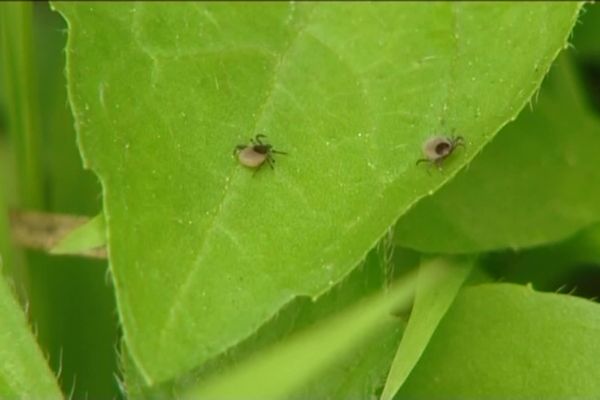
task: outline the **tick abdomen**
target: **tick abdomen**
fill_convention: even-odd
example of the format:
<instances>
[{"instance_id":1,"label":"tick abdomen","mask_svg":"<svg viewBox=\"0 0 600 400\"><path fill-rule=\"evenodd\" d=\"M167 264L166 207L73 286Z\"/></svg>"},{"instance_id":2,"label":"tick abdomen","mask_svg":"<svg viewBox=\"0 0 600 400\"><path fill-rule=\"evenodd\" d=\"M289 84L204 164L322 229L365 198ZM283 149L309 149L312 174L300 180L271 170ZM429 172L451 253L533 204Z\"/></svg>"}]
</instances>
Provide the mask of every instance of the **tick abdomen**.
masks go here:
<instances>
[{"instance_id":1,"label":"tick abdomen","mask_svg":"<svg viewBox=\"0 0 600 400\"><path fill-rule=\"evenodd\" d=\"M448 154L451 150L452 146L450 142L447 138L439 136L440 137L434 137L426 141L423 146L423 154L430 160L434 160L438 158Z\"/></svg>"},{"instance_id":2,"label":"tick abdomen","mask_svg":"<svg viewBox=\"0 0 600 400\"><path fill-rule=\"evenodd\" d=\"M238 153L238 158L241 164L248 167L255 168L259 166L264 163L267 156L267 152L263 153L257 151L255 147L247 147L243 149Z\"/></svg>"}]
</instances>

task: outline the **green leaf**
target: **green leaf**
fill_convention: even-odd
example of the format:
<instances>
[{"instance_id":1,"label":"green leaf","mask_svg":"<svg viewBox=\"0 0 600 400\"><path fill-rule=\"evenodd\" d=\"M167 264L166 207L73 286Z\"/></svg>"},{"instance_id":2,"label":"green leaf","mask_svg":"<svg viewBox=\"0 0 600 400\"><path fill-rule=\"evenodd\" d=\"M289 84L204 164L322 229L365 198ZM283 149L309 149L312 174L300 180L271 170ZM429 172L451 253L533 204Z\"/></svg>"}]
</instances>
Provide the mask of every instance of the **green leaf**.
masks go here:
<instances>
[{"instance_id":1,"label":"green leaf","mask_svg":"<svg viewBox=\"0 0 600 400\"><path fill-rule=\"evenodd\" d=\"M50 250L50 253L55 254L80 254L106 245L106 225L104 215L101 213L70 232Z\"/></svg>"},{"instance_id":2,"label":"green leaf","mask_svg":"<svg viewBox=\"0 0 600 400\"><path fill-rule=\"evenodd\" d=\"M494 398L511 399L593 399L600 393L600 340L600 305L583 299L570 296L535 292L528 288L510 284L488 284L462 290L432 338L423 356L399 392L398 399L432 399L437 398L470 399Z\"/></svg>"},{"instance_id":3,"label":"green leaf","mask_svg":"<svg viewBox=\"0 0 600 400\"><path fill-rule=\"evenodd\" d=\"M233 351L227 353L225 366L221 361L218 370L222 373L228 370L224 366L228 367L279 342L283 341L308 328L326 322L328 318L354 305L361 299L386 289L391 275L395 273L406 273L407 269L389 266L386 257L386 241L384 240L375 250L371 251L362 265L356 269L338 285L315 301L305 298L298 298L282 309L274 319L261 327L255 335ZM324 399L329 398L368 398L373 396L376 389L382 387L387 372L404 327L404 321L397 319L389 319L386 324L374 329L370 339L352 347L352 352L342 357L332 365L307 383L299 390L294 392L291 398L303 399L310 398ZM261 385L270 385L271 379L261 379ZM324 343L319 352L328 351L328 346ZM296 364L297 360L288 360L283 363ZM378 343L375 349L371 343Z\"/></svg>"},{"instance_id":4,"label":"green leaf","mask_svg":"<svg viewBox=\"0 0 600 400\"><path fill-rule=\"evenodd\" d=\"M407 307L412 299L415 281L415 277L411 275L395 285L387 292L381 292L324 322L312 327L285 341L274 346L244 362L228 373L220 375L188 392L183 398L201 398L220 399L243 398L280 399L289 397L305 383L318 376L321 371L341 358L350 355L354 348L372 336L378 329L394 320L390 313L393 307Z\"/></svg>"},{"instance_id":5,"label":"green leaf","mask_svg":"<svg viewBox=\"0 0 600 400\"><path fill-rule=\"evenodd\" d=\"M364 263L353 271L338 285L315 301L305 297L300 297L288 304L271 320L245 341L205 364L188 376L180 377L174 382L148 388L144 388L144 382L136 373L135 367L127 353L123 353L125 384L128 396L147 397L179 397L181 393L185 393L189 388L219 374L228 373L235 366L275 344L286 340L312 326L319 324L368 296L388 288L392 274L408 273L409 267L388 265L389 260L386 256L388 249L386 240L368 255ZM391 319L373 332L371 340L362 342L359 346L354 346L351 354L340 359L298 390L293 393L293 398L369 398L382 386L404 327L404 321L400 319ZM260 385L270 385L273 380L265 379ZM372 345L373 342L379 343L375 349ZM296 360L288 360L292 364L296 364Z\"/></svg>"},{"instance_id":6,"label":"green leaf","mask_svg":"<svg viewBox=\"0 0 600 400\"><path fill-rule=\"evenodd\" d=\"M68 2L55 4L70 24L67 63L70 97L85 161L99 176L103 184L110 253L125 340L142 376L149 384L170 379L204 362L247 337L297 295L319 296L348 274L401 214L423 195L432 192L454 175L509 119L514 118L536 88L568 36L580 7L579 3L517 4L438 3L429 5L404 3L368 4L302 3L237 4L151 3L88 4L85 8ZM467 138L468 146L449 160L443 173L429 174L423 166L415 166L423 141L434 132L455 130ZM276 156L277 168L252 172L232 158L232 149L256 134L266 134L271 145L290 154Z\"/></svg>"},{"instance_id":7,"label":"green leaf","mask_svg":"<svg viewBox=\"0 0 600 400\"><path fill-rule=\"evenodd\" d=\"M533 111L525 110L515 122L507 126L479 156L449 184L432 196L423 200L400 220L395 234L401 245L426 252L463 253L508 248L516 249L563 240L600 219L600 186L590 183L600 181L600 170L597 164L597 150L600 146L600 123L587 109L572 71L569 59L566 55L560 59L542 87L538 101Z\"/></svg>"},{"instance_id":8,"label":"green leaf","mask_svg":"<svg viewBox=\"0 0 600 400\"><path fill-rule=\"evenodd\" d=\"M474 264L473 259L434 258L423 263L420 268L418 284L413 308L409 320L392 365L381 398L383 400L392 399L405 381L421 356L442 318L446 313L472 269ZM431 285L431 276L436 276L435 285Z\"/></svg>"},{"instance_id":9,"label":"green leaf","mask_svg":"<svg viewBox=\"0 0 600 400\"><path fill-rule=\"evenodd\" d=\"M376 399L376 392L380 391L393 358L394 352L398 345L404 323L400 319L390 321L382 327L376 329L369 340L363 341L346 354L342 355L339 360L311 380L301 389L288 398L297 400L314 399Z\"/></svg>"},{"instance_id":10,"label":"green leaf","mask_svg":"<svg viewBox=\"0 0 600 400\"><path fill-rule=\"evenodd\" d=\"M0 335L0 399L19 398L62 399L62 395L55 378L51 372L30 330L25 317L4 279L0 277L0 324L1 328Z\"/></svg>"}]
</instances>

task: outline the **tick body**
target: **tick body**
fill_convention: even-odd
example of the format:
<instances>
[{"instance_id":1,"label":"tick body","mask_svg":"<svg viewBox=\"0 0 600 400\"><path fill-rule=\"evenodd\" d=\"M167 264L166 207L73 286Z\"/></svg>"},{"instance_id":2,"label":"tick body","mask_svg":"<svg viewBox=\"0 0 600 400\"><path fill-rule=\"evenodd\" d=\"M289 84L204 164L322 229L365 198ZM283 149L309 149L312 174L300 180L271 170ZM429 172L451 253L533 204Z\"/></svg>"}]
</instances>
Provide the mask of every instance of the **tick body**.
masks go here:
<instances>
[{"instance_id":1,"label":"tick body","mask_svg":"<svg viewBox=\"0 0 600 400\"><path fill-rule=\"evenodd\" d=\"M237 145L234 149L234 155L237 155L239 163L250 168L257 169L261 167L266 161L273 170L273 168L275 161L272 154L281 154L286 155L287 153L273 149L272 145L263 142L262 139L267 137L265 135L259 134L250 140L250 144L244 145Z\"/></svg>"},{"instance_id":2,"label":"tick body","mask_svg":"<svg viewBox=\"0 0 600 400\"><path fill-rule=\"evenodd\" d=\"M422 150L425 158L420 159L417 161L417 165L423 162L427 162L438 167L439 168L445 159L450 156L457 147L460 146L464 147L464 138L461 136L452 136L448 137L442 136L435 136L428 139L423 143Z\"/></svg>"}]
</instances>

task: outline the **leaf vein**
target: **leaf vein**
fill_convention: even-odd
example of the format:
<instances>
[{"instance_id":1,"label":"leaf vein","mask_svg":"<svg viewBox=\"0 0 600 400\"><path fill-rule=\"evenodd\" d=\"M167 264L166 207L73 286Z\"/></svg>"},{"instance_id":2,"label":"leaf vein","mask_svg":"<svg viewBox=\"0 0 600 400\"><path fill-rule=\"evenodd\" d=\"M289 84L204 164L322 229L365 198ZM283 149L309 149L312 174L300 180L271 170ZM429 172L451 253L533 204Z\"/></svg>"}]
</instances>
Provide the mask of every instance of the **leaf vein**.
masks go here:
<instances>
[{"instance_id":1,"label":"leaf vein","mask_svg":"<svg viewBox=\"0 0 600 400\"><path fill-rule=\"evenodd\" d=\"M230 193L231 182L239 169L235 167L230 175L224 190L223 196L216 211L213 215L208 227L206 237L191 268L185 277L179 290L172 301L166 316L165 321L160 329L159 338L159 344L167 343L166 339L176 320L184 303L184 299L188 296L194 277L199 269L205 257L214 236L213 234L219 225L218 220L222 213L227 200L231 198ZM273 69L271 82L270 82L265 100L261 105L255 121L254 131L255 135L259 126L265 115L268 105L272 103L283 66L292 48L306 28L314 12L314 8L312 13L308 16L303 26L297 29L296 33L281 52L281 54Z\"/></svg>"}]
</instances>

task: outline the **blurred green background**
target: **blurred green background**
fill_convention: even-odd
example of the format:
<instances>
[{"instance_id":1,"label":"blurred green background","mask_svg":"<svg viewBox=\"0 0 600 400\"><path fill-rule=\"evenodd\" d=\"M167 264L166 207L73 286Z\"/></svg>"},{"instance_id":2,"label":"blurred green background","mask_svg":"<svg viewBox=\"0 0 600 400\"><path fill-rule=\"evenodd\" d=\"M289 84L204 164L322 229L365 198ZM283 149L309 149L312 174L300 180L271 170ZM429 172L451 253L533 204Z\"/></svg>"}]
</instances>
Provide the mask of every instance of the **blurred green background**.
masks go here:
<instances>
[{"instance_id":1,"label":"blurred green background","mask_svg":"<svg viewBox=\"0 0 600 400\"><path fill-rule=\"evenodd\" d=\"M67 37L65 23L58 13L51 11L47 2L2 4L4 39L0 44L4 60L3 78L0 82L0 170L1 174L0 205L4 206L68 214L93 216L101 210L101 187L95 176L89 171L84 171L76 143L76 138L66 90L64 50ZM4 272L10 275L18 292L26 292L29 318L53 370L60 373L60 382L65 393L73 392L75 398L114 398L120 396L116 378L118 334L117 315L106 261L64 256L50 256L38 251L13 250L10 256L4 256ZM27 150L35 159L28 168L35 170L35 181L25 182L22 164L28 162L22 142L12 134L25 135L24 131L9 131L16 116L21 121L28 119L35 122L31 125L31 134L35 136ZM15 47L10 46L11 40L22 45L15 55ZM11 70L5 66L12 62L20 66ZM27 87L27 99L23 95L23 86ZM18 103L18 107L10 107L11 102ZM6 239L6 219L3 228ZM33 186L35 190L27 189L27 185Z\"/></svg>"}]
</instances>

